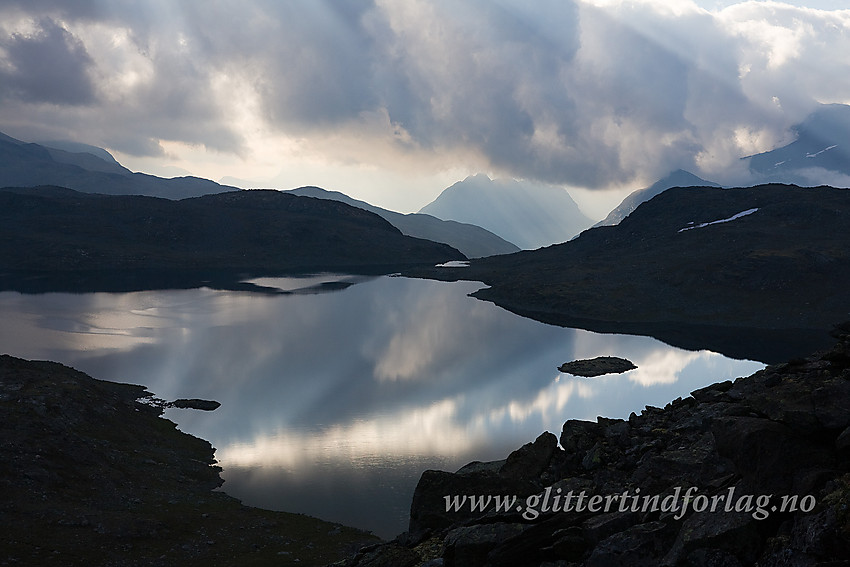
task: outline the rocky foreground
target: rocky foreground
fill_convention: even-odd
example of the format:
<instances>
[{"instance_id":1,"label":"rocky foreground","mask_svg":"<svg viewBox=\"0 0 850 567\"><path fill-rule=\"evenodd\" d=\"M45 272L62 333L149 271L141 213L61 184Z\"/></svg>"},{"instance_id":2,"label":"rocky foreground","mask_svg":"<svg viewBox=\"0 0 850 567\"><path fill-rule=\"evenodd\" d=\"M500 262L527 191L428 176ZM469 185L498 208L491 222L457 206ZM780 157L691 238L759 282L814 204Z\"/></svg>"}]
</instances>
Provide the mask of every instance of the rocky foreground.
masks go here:
<instances>
[{"instance_id":1,"label":"rocky foreground","mask_svg":"<svg viewBox=\"0 0 850 567\"><path fill-rule=\"evenodd\" d=\"M649 407L625 420L598 418L596 422L567 420L559 439L548 431L499 462L469 464L457 472L425 471L414 494L409 531L394 541L365 549L341 564L347 567L480 566L643 566L648 565L738 567L747 565L782 566L850 565L850 323L835 329L838 344L827 352L773 366L751 376L708 386L661 408ZM496 496L509 498L509 510L496 511Z\"/></svg>"},{"instance_id":2,"label":"rocky foreground","mask_svg":"<svg viewBox=\"0 0 850 567\"><path fill-rule=\"evenodd\" d=\"M153 566L323 565L350 554L364 543L378 540L370 534L300 515L249 508L223 493L212 491L222 483L210 443L178 431L174 423L160 417L162 408L143 387L97 380L57 363L27 361L0 355L0 565Z\"/></svg>"}]
</instances>

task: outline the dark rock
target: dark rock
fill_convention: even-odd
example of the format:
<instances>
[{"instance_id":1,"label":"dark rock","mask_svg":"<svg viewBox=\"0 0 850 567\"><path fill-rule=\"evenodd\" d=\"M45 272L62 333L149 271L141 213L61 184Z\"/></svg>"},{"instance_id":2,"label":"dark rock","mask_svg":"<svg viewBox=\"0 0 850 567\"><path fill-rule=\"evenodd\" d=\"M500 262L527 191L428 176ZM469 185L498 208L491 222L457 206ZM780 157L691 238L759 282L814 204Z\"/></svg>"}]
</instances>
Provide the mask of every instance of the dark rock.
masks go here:
<instances>
[{"instance_id":1,"label":"dark rock","mask_svg":"<svg viewBox=\"0 0 850 567\"><path fill-rule=\"evenodd\" d=\"M441 530L492 513L492 506L485 510L471 510L469 497L483 498L514 495L521 499L538 491L540 486L531 481L506 477L486 471L472 472L464 474L454 474L442 471L428 470L422 474L414 492L410 515L409 531L414 534L424 533L435 530ZM451 500L457 496L460 509L447 510L447 498Z\"/></svg>"},{"instance_id":2,"label":"dark rock","mask_svg":"<svg viewBox=\"0 0 850 567\"><path fill-rule=\"evenodd\" d=\"M220 402L211 400L195 399L177 399L167 404L168 407L184 409L193 409L207 411L212 411L221 406Z\"/></svg>"},{"instance_id":3,"label":"dark rock","mask_svg":"<svg viewBox=\"0 0 850 567\"><path fill-rule=\"evenodd\" d=\"M746 417L731 417L727 416L713 420L712 431L719 454L732 460L748 485L763 492L785 494L793 487L793 472L801 467L809 467L824 463L826 458L822 451L815 445L798 435L788 426L765 419Z\"/></svg>"},{"instance_id":4,"label":"dark rock","mask_svg":"<svg viewBox=\"0 0 850 567\"><path fill-rule=\"evenodd\" d=\"M715 396L726 392L733 387L733 383L730 379L726 381L715 383L700 389L696 390L691 393L691 396L699 402L703 402L706 403L716 401Z\"/></svg>"},{"instance_id":5,"label":"dark rock","mask_svg":"<svg viewBox=\"0 0 850 567\"><path fill-rule=\"evenodd\" d=\"M583 535L589 542L596 543L616 533L623 531L639 522L640 517L638 513L627 510L624 512L617 511L596 515L584 521L582 525Z\"/></svg>"},{"instance_id":6,"label":"dark rock","mask_svg":"<svg viewBox=\"0 0 850 567\"><path fill-rule=\"evenodd\" d=\"M561 559L580 560L588 549L588 543L584 538L580 527L570 525L575 519L562 515L555 515L541 522L531 524L521 533L502 542L491 550L488 556L488 567L513 567L517 565L536 565L542 562Z\"/></svg>"},{"instance_id":7,"label":"dark rock","mask_svg":"<svg viewBox=\"0 0 850 567\"><path fill-rule=\"evenodd\" d=\"M733 555L727 551L715 549L699 549L690 553L685 561L685 565L695 567L743 567L742 563Z\"/></svg>"},{"instance_id":8,"label":"dark rock","mask_svg":"<svg viewBox=\"0 0 850 567\"><path fill-rule=\"evenodd\" d=\"M663 562L669 565L679 564L696 550L713 549L735 555L743 564L752 564L756 559L761 546L758 534L758 523L750 513L728 512L720 513L707 511L692 514L682 525L674 545Z\"/></svg>"},{"instance_id":9,"label":"dark rock","mask_svg":"<svg viewBox=\"0 0 850 567\"><path fill-rule=\"evenodd\" d=\"M836 449L839 455L846 458L846 457L850 456L850 427L844 429L841 434L837 438L835 444Z\"/></svg>"},{"instance_id":10,"label":"dark rock","mask_svg":"<svg viewBox=\"0 0 850 567\"><path fill-rule=\"evenodd\" d=\"M560 446L569 454L578 453L586 451L593 446L604 433L604 428L599 424L594 422L578 420L568 420L564 424L560 438Z\"/></svg>"},{"instance_id":11,"label":"dark rock","mask_svg":"<svg viewBox=\"0 0 850 567\"><path fill-rule=\"evenodd\" d=\"M838 535L837 528L837 520L835 510L829 508L817 514L801 518L796 524L793 535L796 546L804 553L821 556L833 550Z\"/></svg>"},{"instance_id":12,"label":"dark rock","mask_svg":"<svg viewBox=\"0 0 850 567\"><path fill-rule=\"evenodd\" d=\"M633 481L645 491L656 491L665 489L669 484L669 479L674 478L682 484L693 485L705 484L708 479L716 478L729 474L733 470L726 460L718 457L713 434L704 433L698 437L689 439L689 443L684 443L668 450L647 452L639 461L632 476Z\"/></svg>"},{"instance_id":13,"label":"dark rock","mask_svg":"<svg viewBox=\"0 0 850 567\"><path fill-rule=\"evenodd\" d=\"M609 567L615 565L622 567L642 567L655 564L669 546L669 529L665 523L656 521L637 525L615 534L600 542L594 549L585 563L586 567Z\"/></svg>"},{"instance_id":14,"label":"dark rock","mask_svg":"<svg viewBox=\"0 0 850 567\"><path fill-rule=\"evenodd\" d=\"M637 368L632 362L626 359L615 357L597 357L592 359L577 360L563 364L557 369L561 372L584 377L594 377L607 374L623 373Z\"/></svg>"},{"instance_id":15,"label":"dark rock","mask_svg":"<svg viewBox=\"0 0 850 567\"><path fill-rule=\"evenodd\" d=\"M822 565L815 556L802 552L791 545L788 536L783 535L767 538L765 549L756 564L760 567L814 567L817 565Z\"/></svg>"},{"instance_id":16,"label":"dark rock","mask_svg":"<svg viewBox=\"0 0 850 567\"><path fill-rule=\"evenodd\" d=\"M806 495L814 495L819 493L831 480L835 479L839 471L835 468L827 468L813 467L809 468L801 467L799 471L795 471L792 493L802 497Z\"/></svg>"},{"instance_id":17,"label":"dark rock","mask_svg":"<svg viewBox=\"0 0 850 567\"><path fill-rule=\"evenodd\" d=\"M829 429L843 429L850 426L850 383L842 380L826 384L820 388L814 389L811 393L811 397L815 415L823 427Z\"/></svg>"},{"instance_id":18,"label":"dark rock","mask_svg":"<svg viewBox=\"0 0 850 567\"><path fill-rule=\"evenodd\" d=\"M414 567L420 563L420 556L413 551L407 548L391 543L363 554L351 567Z\"/></svg>"},{"instance_id":19,"label":"dark rock","mask_svg":"<svg viewBox=\"0 0 850 567\"><path fill-rule=\"evenodd\" d=\"M830 332L830 335L835 338L841 341L839 344L845 346L850 343L850 321L835 324Z\"/></svg>"},{"instance_id":20,"label":"dark rock","mask_svg":"<svg viewBox=\"0 0 850 567\"><path fill-rule=\"evenodd\" d=\"M551 490L553 494L558 494L565 495L571 492L576 495L581 493L590 494L595 492L596 486L593 480L579 477L568 477L570 478L565 478L551 485Z\"/></svg>"},{"instance_id":21,"label":"dark rock","mask_svg":"<svg viewBox=\"0 0 850 567\"><path fill-rule=\"evenodd\" d=\"M605 464L605 453L604 448L601 442L598 442L590 449L585 454L581 463L583 468L588 471L592 471L601 467Z\"/></svg>"},{"instance_id":22,"label":"dark rock","mask_svg":"<svg viewBox=\"0 0 850 567\"><path fill-rule=\"evenodd\" d=\"M444 566L449 567L482 567L487 564L487 557L490 551L499 544L522 533L526 528L524 524L504 523L496 523L456 528L447 533L445 541Z\"/></svg>"},{"instance_id":23,"label":"dark rock","mask_svg":"<svg viewBox=\"0 0 850 567\"><path fill-rule=\"evenodd\" d=\"M630 425L628 421L618 420L611 420L606 426L604 432L605 438L609 441L626 447L630 441Z\"/></svg>"},{"instance_id":24,"label":"dark rock","mask_svg":"<svg viewBox=\"0 0 850 567\"><path fill-rule=\"evenodd\" d=\"M550 554L556 557L575 561L581 558L585 553L589 546L588 542L578 527L572 527L560 530L556 530L553 534L551 539L555 541L546 547L541 548L541 553L545 556Z\"/></svg>"},{"instance_id":25,"label":"dark rock","mask_svg":"<svg viewBox=\"0 0 850 567\"><path fill-rule=\"evenodd\" d=\"M482 473L488 473L497 474L506 462L504 459L499 461L484 462L476 461L470 462L459 469L455 474L460 475Z\"/></svg>"},{"instance_id":26,"label":"dark rock","mask_svg":"<svg viewBox=\"0 0 850 567\"><path fill-rule=\"evenodd\" d=\"M549 432L544 432L532 443L528 443L510 454L504 464L499 471L499 475L507 478L529 480L538 477L548 466L557 447L558 441L557 437Z\"/></svg>"}]
</instances>

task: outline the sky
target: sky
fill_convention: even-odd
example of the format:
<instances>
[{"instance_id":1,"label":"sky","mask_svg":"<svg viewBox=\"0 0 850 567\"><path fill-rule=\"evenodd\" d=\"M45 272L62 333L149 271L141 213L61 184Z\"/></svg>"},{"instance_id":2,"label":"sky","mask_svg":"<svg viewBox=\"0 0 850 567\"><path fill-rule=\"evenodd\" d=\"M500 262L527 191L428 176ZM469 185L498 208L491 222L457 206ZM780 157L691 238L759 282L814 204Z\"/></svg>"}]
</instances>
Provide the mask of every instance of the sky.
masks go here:
<instances>
[{"instance_id":1,"label":"sky","mask_svg":"<svg viewBox=\"0 0 850 567\"><path fill-rule=\"evenodd\" d=\"M455 181L478 172L565 187L591 216L600 218L631 190L642 188L680 167L718 183L738 183L747 177L739 158L791 142L792 128L822 103L850 103L850 2L844 0L748 1L722 0L305 0L175 1L167 0L0 0L0 131L26 141L72 140L104 147L129 169L167 176L190 174L244 186L288 188L314 184L402 212L417 211Z\"/></svg>"}]
</instances>

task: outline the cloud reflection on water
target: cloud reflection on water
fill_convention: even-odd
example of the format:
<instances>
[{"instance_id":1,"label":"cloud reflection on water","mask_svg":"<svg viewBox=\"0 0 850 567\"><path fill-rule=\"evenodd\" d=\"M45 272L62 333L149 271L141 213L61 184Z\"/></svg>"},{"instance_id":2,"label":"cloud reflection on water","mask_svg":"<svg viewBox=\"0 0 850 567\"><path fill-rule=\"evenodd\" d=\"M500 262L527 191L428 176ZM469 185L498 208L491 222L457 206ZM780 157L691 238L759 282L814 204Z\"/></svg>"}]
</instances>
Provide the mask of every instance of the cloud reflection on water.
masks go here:
<instances>
[{"instance_id":1,"label":"cloud reflection on water","mask_svg":"<svg viewBox=\"0 0 850 567\"><path fill-rule=\"evenodd\" d=\"M681 351L646 337L598 334L540 324L466 296L480 286L469 282L446 283L399 278L366 279L338 293L282 295L197 289L117 294L49 294L33 296L0 292L0 346L11 355L61 361L102 379L142 384L161 398L196 397L219 400L223 405L213 413L170 409L167 414L182 430L212 441L224 470L227 490L248 503L314 514L384 531L398 527L372 527L369 509L358 516L356 500L365 493L396 509L404 509L421 470L431 467L454 469L471 460L499 459L545 430L558 434L565 419L593 419L597 416L623 417L648 405L662 405L710 382L752 373L762 364L730 360L714 353ZM607 355L623 356L640 367L624 374L585 379L556 372L564 361ZM263 279L254 283L286 290L308 289L339 277L319 276L312 278ZM346 501L337 486L349 486L355 470L360 494ZM394 488L382 492L373 487L388 483Z\"/></svg>"}]
</instances>

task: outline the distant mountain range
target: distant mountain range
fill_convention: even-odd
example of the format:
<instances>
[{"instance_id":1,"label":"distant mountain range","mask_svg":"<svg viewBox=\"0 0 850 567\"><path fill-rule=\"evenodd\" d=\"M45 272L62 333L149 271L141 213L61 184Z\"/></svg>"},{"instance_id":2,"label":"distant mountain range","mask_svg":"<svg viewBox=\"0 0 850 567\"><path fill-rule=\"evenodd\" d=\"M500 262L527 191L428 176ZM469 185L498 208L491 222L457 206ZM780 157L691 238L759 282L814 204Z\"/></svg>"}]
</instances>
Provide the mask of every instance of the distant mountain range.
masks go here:
<instances>
[{"instance_id":1,"label":"distant mountain range","mask_svg":"<svg viewBox=\"0 0 850 567\"><path fill-rule=\"evenodd\" d=\"M565 189L511 180L491 180L487 175L479 174L467 178L447 188L432 202L418 211L441 219L473 224L484 228L524 249L533 249L570 240L574 236L592 225L592 220L583 214Z\"/></svg>"},{"instance_id":2,"label":"distant mountain range","mask_svg":"<svg viewBox=\"0 0 850 567\"><path fill-rule=\"evenodd\" d=\"M403 234L447 244L460 251L469 258L476 258L519 251L518 247L487 230L471 224L442 220L431 215L418 213L406 214L390 211L350 197L343 193L310 186L287 191L297 195L340 201L377 214L399 229Z\"/></svg>"},{"instance_id":3,"label":"distant mountain range","mask_svg":"<svg viewBox=\"0 0 850 567\"><path fill-rule=\"evenodd\" d=\"M48 185L65 187L83 192L116 195L143 195L175 199L180 199L237 190L238 188L195 177L161 178L156 176L132 172L123 166L104 149L86 144L67 141L52 141L37 143L26 143L0 133L0 186L21 187ZM377 214L387 220L407 235L447 244L461 251L468 257L480 257L519 251L518 247L486 230L469 224L443 220L424 214L403 214L379 208L337 192L333 192L314 187L305 187L291 191L295 194L340 201Z\"/></svg>"},{"instance_id":4,"label":"distant mountain range","mask_svg":"<svg viewBox=\"0 0 850 567\"><path fill-rule=\"evenodd\" d=\"M720 187L716 183L705 180L689 172L679 169L648 187L635 191L628 196L601 221L593 226L609 226L618 224L638 207L642 203L651 199L664 191L673 187L682 187L705 186Z\"/></svg>"},{"instance_id":5,"label":"distant mountain range","mask_svg":"<svg viewBox=\"0 0 850 567\"><path fill-rule=\"evenodd\" d=\"M212 181L195 177L182 177L167 179L141 173L134 173L120 165L110 154L101 148L72 142L48 142L44 144L26 143L0 133L0 187L12 186L25 187L44 185L61 186L84 192L117 195L144 195L175 199L179 199L234 190L238 188L221 185Z\"/></svg>"},{"instance_id":6,"label":"distant mountain range","mask_svg":"<svg viewBox=\"0 0 850 567\"><path fill-rule=\"evenodd\" d=\"M783 360L823 347L827 331L850 316L850 189L812 188L773 184L747 188L728 189L700 187L670 189L645 202L616 226L602 226L585 231L573 241L537 250L476 260L464 269L428 270L433 278L481 280L490 286L473 294L517 313L546 322L605 332L626 332L652 335L684 348L708 348L737 358L754 358L768 362ZM782 351L783 345L798 349L794 352Z\"/></svg>"},{"instance_id":7,"label":"distant mountain range","mask_svg":"<svg viewBox=\"0 0 850 567\"><path fill-rule=\"evenodd\" d=\"M796 139L788 145L766 152L745 158L749 163L750 170L768 180L804 184L822 184L830 172L850 177L850 106L841 104L823 105L794 128Z\"/></svg>"},{"instance_id":8,"label":"distant mountain range","mask_svg":"<svg viewBox=\"0 0 850 567\"><path fill-rule=\"evenodd\" d=\"M405 266L440 263L466 259L460 252L446 245L406 236L378 215L336 201L307 198L272 190L242 190L174 201L144 196L119 196L83 193L60 187L0 188L0 288L28 291L65 290L148 289L174 286L195 287L210 279L234 285L248 276L337 270L352 273L389 273Z\"/></svg>"}]
</instances>

